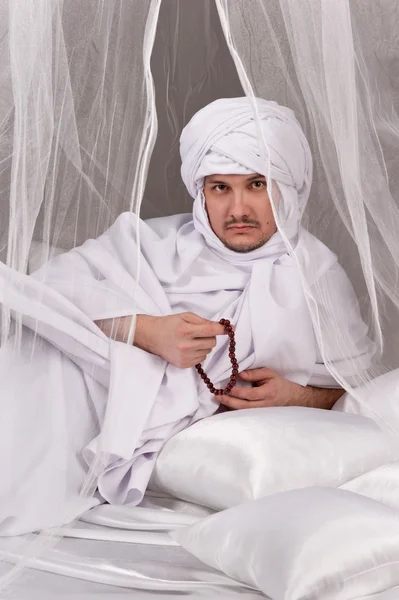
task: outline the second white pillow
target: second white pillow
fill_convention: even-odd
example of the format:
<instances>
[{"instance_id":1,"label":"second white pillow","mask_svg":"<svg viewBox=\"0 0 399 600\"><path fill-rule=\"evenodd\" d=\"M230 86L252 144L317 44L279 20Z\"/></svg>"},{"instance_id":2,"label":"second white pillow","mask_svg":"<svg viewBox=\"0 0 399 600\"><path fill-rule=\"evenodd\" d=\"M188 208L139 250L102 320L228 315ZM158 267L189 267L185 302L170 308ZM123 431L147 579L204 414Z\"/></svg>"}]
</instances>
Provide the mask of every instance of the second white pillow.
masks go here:
<instances>
[{"instance_id":1,"label":"second white pillow","mask_svg":"<svg viewBox=\"0 0 399 600\"><path fill-rule=\"evenodd\" d=\"M240 410L223 413L203 420L177 434L165 444L158 457L149 486L150 490L166 492L178 498L218 510L222 510L245 502L282 491L309 486L337 487L356 477L381 465L399 458L398 438L382 431L370 418L332 411L298 407L282 407Z\"/></svg>"},{"instance_id":2,"label":"second white pillow","mask_svg":"<svg viewBox=\"0 0 399 600\"><path fill-rule=\"evenodd\" d=\"M341 489L321 488L307 488L278 494L226 510L201 520L194 524L171 533L172 538L207 565L220 570L230 577L257 588L274 600L364 600L374 598L374 594L399 586L399 513L373 500Z\"/></svg>"}]
</instances>

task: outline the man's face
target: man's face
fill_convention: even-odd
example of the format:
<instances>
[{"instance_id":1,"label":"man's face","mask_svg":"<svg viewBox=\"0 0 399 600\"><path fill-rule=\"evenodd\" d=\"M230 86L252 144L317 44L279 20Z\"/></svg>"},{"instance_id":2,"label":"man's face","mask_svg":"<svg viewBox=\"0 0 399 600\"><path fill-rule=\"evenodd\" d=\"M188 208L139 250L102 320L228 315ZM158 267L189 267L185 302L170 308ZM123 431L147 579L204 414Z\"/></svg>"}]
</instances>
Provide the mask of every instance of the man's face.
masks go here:
<instances>
[{"instance_id":1,"label":"man's face","mask_svg":"<svg viewBox=\"0 0 399 600\"><path fill-rule=\"evenodd\" d=\"M243 253L252 251L264 245L277 230L267 189L265 177L258 174L252 175L213 175L205 177L204 186L205 203L210 224L213 231L226 247L234 251Z\"/></svg>"}]
</instances>

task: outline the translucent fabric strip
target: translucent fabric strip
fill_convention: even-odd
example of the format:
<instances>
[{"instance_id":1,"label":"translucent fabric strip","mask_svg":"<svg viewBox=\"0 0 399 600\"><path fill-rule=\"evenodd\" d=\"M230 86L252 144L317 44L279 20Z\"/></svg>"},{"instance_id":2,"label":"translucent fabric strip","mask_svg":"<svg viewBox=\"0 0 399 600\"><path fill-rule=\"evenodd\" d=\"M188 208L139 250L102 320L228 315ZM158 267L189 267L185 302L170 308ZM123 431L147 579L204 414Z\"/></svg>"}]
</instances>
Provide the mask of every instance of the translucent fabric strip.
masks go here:
<instances>
[{"instance_id":1,"label":"translucent fabric strip","mask_svg":"<svg viewBox=\"0 0 399 600\"><path fill-rule=\"evenodd\" d=\"M298 2L294 0L256 1L249 6L239 0L233 3L216 0L227 40L247 95L275 100L294 109L310 141L315 163L313 192L302 220L302 226L336 252L357 294L349 307L341 304L335 278L314 278L315 262L288 244L298 263L324 361L341 385L360 398L375 378L398 366L396 349L399 302L396 285L399 260L396 240L399 223L397 188L397 169L385 157L399 156L399 136L398 121L394 106L394 91L383 70L375 46L377 34L371 35L370 25L375 4L343 1L334 6L329 2ZM372 361L357 361L362 352L347 322L348 313L357 309L358 302L376 349ZM284 221L275 208L280 230L284 235ZM388 423L397 433L399 424ZM261 45L252 42L263 37ZM382 14L387 7L379 5ZM394 12L394 3L389 3Z\"/></svg>"},{"instance_id":2,"label":"translucent fabric strip","mask_svg":"<svg viewBox=\"0 0 399 600\"><path fill-rule=\"evenodd\" d=\"M13 368L19 365L39 364L44 339L64 350L76 361L83 344L94 349L93 364L106 365L109 360L109 348L94 325L65 329L67 314L57 300L25 275L54 256L100 234L126 209L139 214L149 162L157 131L156 109L150 62L160 4L160 0L106 3L94 0L79 3L69 0L39 0L33 3L13 0L1 4L2 54L0 116L1 153L0 164L1 256L2 350L3 404L6 396L18 406L22 383L13 382ZM59 538L57 531L19 538L19 560L0 577L0 589L6 588L24 567ZM89 504L96 487L96 478L107 458L100 450L81 488L82 507ZM37 450L41 427L32 421L32 456ZM4 415L3 426L18 429L18 419L14 420L10 413ZM67 451L68 439L58 439L58 457ZM13 482L2 482L1 496L12 493ZM43 387L42 409L45 415L46 393ZM6 375L6 356L10 359L11 371ZM65 519L71 509L65 504ZM52 398L62 398L63 390Z\"/></svg>"}]
</instances>

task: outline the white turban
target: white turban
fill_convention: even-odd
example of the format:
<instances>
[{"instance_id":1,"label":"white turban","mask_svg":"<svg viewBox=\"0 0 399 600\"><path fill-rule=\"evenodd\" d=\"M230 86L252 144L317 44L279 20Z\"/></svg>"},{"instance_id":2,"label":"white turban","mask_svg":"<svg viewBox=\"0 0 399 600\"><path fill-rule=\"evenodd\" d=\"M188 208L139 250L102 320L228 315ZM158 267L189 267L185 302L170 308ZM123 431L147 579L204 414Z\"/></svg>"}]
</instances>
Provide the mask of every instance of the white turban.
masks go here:
<instances>
[{"instance_id":1,"label":"white turban","mask_svg":"<svg viewBox=\"0 0 399 600\"><path fill-rule=\"evenodd\" d=\"M290 240L296 235L301 217L308 201L312 179L312 158L307 140L293 112L289 109L274 102L261 99L255 99L260 126L256 122L253 103L248 97L229 99L219 99L197 112L184 129L181 136L180 147L182 162L181 174L184 182L191 196L196 199L194 207L194 217L197 227L203 235L209 227L202 196L203 180L207 175L218 174L240 174L259 173L277 182L281 198L278 212L279 222ZM269 246L278 240L270 240Z\"/></svg>"}]
</instances>

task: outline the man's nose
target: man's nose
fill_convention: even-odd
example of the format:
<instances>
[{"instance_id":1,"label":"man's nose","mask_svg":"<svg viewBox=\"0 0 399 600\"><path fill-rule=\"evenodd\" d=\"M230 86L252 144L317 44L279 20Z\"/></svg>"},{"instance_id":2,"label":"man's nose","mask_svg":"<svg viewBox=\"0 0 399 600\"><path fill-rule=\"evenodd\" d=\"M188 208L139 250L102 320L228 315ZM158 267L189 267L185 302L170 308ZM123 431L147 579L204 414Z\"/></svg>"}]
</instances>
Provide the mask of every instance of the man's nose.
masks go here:
<instances>
[{"instance_id":1,"label":"man's nose","mask_svg":"<svg viewBox=\"0 0 399 600\"><path fill-rule=\"evenodd\" d=\"M231 216L233 216L236 218L241 218L245 215L249 216L249 208L246 196L245 190L237 189L239 190L233 190L230 207L229 206Z\"/></svg>"}]
</instances>

